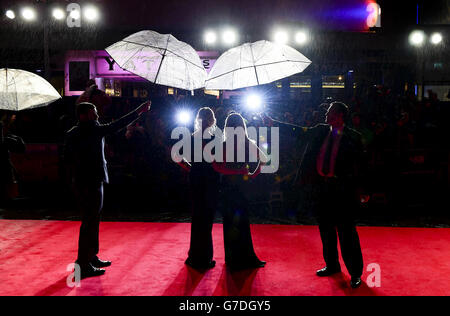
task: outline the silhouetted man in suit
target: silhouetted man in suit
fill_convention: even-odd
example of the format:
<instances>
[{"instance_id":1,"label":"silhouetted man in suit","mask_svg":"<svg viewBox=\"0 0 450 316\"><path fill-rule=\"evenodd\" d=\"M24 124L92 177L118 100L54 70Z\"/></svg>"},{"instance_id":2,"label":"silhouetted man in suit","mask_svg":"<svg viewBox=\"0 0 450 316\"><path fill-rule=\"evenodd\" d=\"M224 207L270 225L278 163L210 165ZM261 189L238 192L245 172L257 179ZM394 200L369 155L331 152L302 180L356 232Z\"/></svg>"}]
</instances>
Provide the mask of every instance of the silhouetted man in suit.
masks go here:
<instances>
[{"instance_id":1,"label":"silhouetted man in suit","mask_svg":"<svg viewBox=\"0 0 450 316\"><path fill-rule=\"evenodd\" d=\"M345 126L345 121L349 111L347 106L340 102L333 102L326 113L326 124L320 124L311 128L306 128L284 123L280 124L280 134L286 133L293 133L297 135L299 140L307 143L298 179L300 186L311 188L307 192L307 198L312 199L314 211L318 221L323 248L323 254L326 267L316 272L321 277L332 275L341 271L337 247L337 237L339 237L342 255L346 266L351 276L351 287L356 288L361 285L361 278L363 271L363 259L358 235L354 221L354 213L358 205L359 198L357 190L360 184L360 176L359 172L363 150L361 135L357 132ZM274 120L269 118L268 124L273 126Z\"/></svg>"},{"instance_id":2,"label":"silhouetted man in suit","mask_svg":"<svg viewBox=\"0 0 450 316\"><path fill-rule=\"evenodd\" d=\"M79 238L78 258L76 262L81 268L81 278L103 275L106 270L100 269L111 265L110 261L102 261L97 256L99 249L99 233L100 215L103 205L103 190L104 184L109 182L107 167L104 151L105 136L118 131L135 121L144 113L150 110L151 101L141 104L137 109L112 123L103 125L98 122L98 116L96 108L92 103L80 103L77 107L78 124L67 132L64 154L65 161L72 170L72 180L77 201L82 214L82 221Z\"/></svg>"}]
</instances>

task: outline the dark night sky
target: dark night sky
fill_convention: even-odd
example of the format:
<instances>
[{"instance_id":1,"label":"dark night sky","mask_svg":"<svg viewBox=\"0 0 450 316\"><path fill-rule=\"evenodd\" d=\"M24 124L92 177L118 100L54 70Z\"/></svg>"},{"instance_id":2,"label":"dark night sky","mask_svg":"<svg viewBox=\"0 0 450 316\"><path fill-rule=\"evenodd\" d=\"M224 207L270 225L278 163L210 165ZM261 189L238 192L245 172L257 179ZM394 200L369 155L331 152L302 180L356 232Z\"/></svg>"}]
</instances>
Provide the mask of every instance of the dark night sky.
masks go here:
<instances>
[{"instance_id":1,"label":"dark night sky","mask_svg":"<svg viewBox=\"0 0 450 316\"><path fill-rule=\"evenodd\" d=\"M296 23L303 23L321 28L340 28L344 29L359 26L355 22L364 11L369 0L219 0L176 0L154 1L130 0L121 1L106 0L98 2L111 8L111 21L125 25L153 25L166 28L183 27L201 28L210 25L229 23L246 27L261 27L278 22L284 21ZM450 22L450 0L434 0L430 1L418 0L379 0L383 13L383 19L387 28L416 23L416 8L418 2L421 9L422 22L442 24Z\"/></svg>"},{"instance_id":2,"label":"dark night sky","mask_svg":"<svg viewBox=\"0 0 450 316\"><path fill-rule=\"evenodd\" d=\"M268 28L276 24L285 22L290 23L303 24L314 28L344 30L360 30L362 22L367 14L365 9L369 0L343 0L339 1L327 0L216 0L176 0L154 1L131 0L119 1L106 0L98 2L105 6L108 19L116 24L129 27L140 26L157 27L167 29L200 29L210 26L229 24L250 30L256 28ZM385 0L378 2L382 5L384 25L388 27L394 27L416 23L416 0L402 1ZM424 9L432 7L429 2L437 3L442 0L422 1Z\"/></svg>"},{"instance_id":3,"label":"dark night sky","mask_svg":"<svg viewBox=\"0 0 450 316\"><path fill-rule=\"evenodd\" d=\"M252 34L251 40L269 39L271 30L277 25L304 26L312 30L343 31L358 31L365 30L366 7L369 0L186 0L130 0L52 1L48 0L49 4L67 4L75 1L81 4L95 3L100 7L102 14L101 22L93 29L85 25L80 29L68 29L63 22L54 23L51 29L51 49L62 51L66 49L101 49L137 31L149 29L164 33L171 33L181 39L194 45L206 28L219 29L226 25L234 26L240 34ZM382 10L382 27L388 33L395 32L404 33L407 28L416 23L416 15L417 3L420 3L421 23L450 24L450 0L378 0ZM0 46L4 59L9 60L15 56L15 49L42 48L42 18L33 24L20 22L21 18L10 22L2 13L0 33ZM3 12L8 8L19 8L25 3L35 3L39 1L0 0L0 7Z\"/></svg>"},{"instance_id":4,"label":"dark night sky","mask_svg":"<svg viewBox=\"0 0 450 316\"><path fill-rule=\"evenodd\" d=\"M280 22L302 23L313 28L351 30L357 30L361 26L358 21L365 13L365 7L370 0L225 0L125 0L55 1L48 0L52 3L64 3L77 2L81 4L86 3L97 3L102 7L103 15L103 22L109 26L124 28L149 27L171 30L188 30L204 28L210 26L229 24L250 30L256 28L261 29ZM421 5L422 22L443 24L450 22L450 0L379 0L383 13L383 23L385 27L392 28L415 23L417 2ZM39 1L24 1L0 0L2 10L9 6L24 3L35 3Z\"/></svg>"}]
</instances>

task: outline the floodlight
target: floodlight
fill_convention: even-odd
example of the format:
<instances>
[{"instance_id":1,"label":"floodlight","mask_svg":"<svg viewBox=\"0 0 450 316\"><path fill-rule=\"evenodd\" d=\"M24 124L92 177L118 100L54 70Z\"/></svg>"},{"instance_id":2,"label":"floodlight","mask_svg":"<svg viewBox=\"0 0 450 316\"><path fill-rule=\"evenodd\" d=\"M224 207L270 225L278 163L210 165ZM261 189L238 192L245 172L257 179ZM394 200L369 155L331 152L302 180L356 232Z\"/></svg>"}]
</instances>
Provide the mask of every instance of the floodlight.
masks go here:
<instances>
[{"instance_id":1,"label":"floodlight","mask_svg":"<svg viewBox=\"0 0 450 316\"><path fill-rule=\"evenodd\" d=\"M36 16L36 13L34 9L30 7L27 7L23 9L21 13L22 13L22 16L25 20L30 21L35 20Z\"/></svg>"},{"instance_id":2,"label":"floodlight","mask_svg":"<svg viewBox=\"0 0 450 316\"><path fill-rule=\"evenodd\" d=\"M282 30L278 30L280 31L275 32L274 37L274 41L279 44L283 44L283 45L287 44L289 40L289 36L287 32Z\"/></svg>"},{"instance_id":3,"label":"floodlight","mask_svg":"<svg viewBox=\"0 0 450 316\"><path fill-rule=\"evenodd\" d=\"M97 21L99 18L99 12L97 8L92 6L90 6L85 9L84 10L84 16L88 21L93 22Z\"/></svg>"},{"instance_id":4,"label":"floodlight","mask_svg":"<svg viewBox=\"0 0 450 316\"><path fill-rule=\"evenodd\" d=\"M52 16L57 20L61 20L65 18L65 14L64 10L63 10L60 8L55 8L54 10L53 8Z\"/></svg>"},{"instance_id":5,"label":"floodlight","mask_svg":"<svg viewBox=\"0 0 450 316\"><path fill-rule=\"evenodd\" d=\"M254 112L260 111L262 108L263 102L262 97L256 94L252 94L248 96L246 100L246 104L245 104L248 109Z\"/></svg>"},{"instance_id":6,"label":"floodlight","mask_svg":"<svg viewBox=\"0 0 450 316\"><path fill-rule=\"evenodd\" d=\"M180 110L177 114L176 120L177 118L178 123L186 125L186 124L190 123L192 119L191 114L189 111L185 110Z\"/></svg>"},{"instance_id":7,"label":"floodlight","mask_svg":"<svg viewBox=\"0 0 450 316\"><path fill-rule=\"evenodd\" d=\"M227 45L232 45L236 43L237 39L237 35L235 31L230 29L224 31L222 36L223 42Z\"/></svg>"},{"instance_id":8,"label":"floodlight","mask_svg":"<svg viewBox=\"0 0 450 316\"><path fill-rule=\"evenodd\" d=\"M435 45L437 45L441 43L443 39L441 34L439 33L434 33L433 35L432 33L431 39L431 43Z\"/></svg>"},{"instance_id":9,"label":"floodlight","mask_svg":"<svg viewBox=\"0 0 450 316\"><path fill-rule=\"evenodd\" d=\"M410 44L414 46L422 46L424 42L425 38L425 35L423 31L422 31L416 30L418 31L413 31L410 35L409 40Z\"/></svg>"},{"instance_id":10,"label":"floodlight","mask_svg":"<svg viewBox=\"0 0 450 316\"><path fill-rule=\"evenodd\" d=\"M207 44L215 44L217 40L217 36L215 32L211 31L207 31L204 36L204 39Z\"/></svg>"},{"instance_id":11,"label":"floodlight","mask_svg":"<svg viewBox=\"0 0 450 316\"><path fill-rule=\"evenodd\" d=\"M15 12L12 10L7 10L6 13L5 13L8 18L12 20L15 19L16 15L15 17Z\"/></svg>"}]
</instances>

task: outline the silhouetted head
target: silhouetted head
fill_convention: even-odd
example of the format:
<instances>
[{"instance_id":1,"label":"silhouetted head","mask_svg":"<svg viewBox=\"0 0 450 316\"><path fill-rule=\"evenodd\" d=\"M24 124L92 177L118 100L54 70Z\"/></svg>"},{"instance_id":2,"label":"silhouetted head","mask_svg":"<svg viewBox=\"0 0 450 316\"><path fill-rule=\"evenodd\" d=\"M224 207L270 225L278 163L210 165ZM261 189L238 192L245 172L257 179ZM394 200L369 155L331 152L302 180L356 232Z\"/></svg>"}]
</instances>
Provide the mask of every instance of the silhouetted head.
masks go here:
<instances>
[{"instance_id":1,"label":"silhouetted head","mask_svg":"<svg viewBox=\"0 0 450 316\"><path fill-rule=\"evenodd\" d=\"M97 121L99 117L97 111L96 107L94 104L86 102L82 102L84 103L80 103L77 107L77 115L79 122Z\"/></svg>"},{"instance_id":2,"label":"silhouetted head","mask_svg":"<svg viewBox=\"0 0 450 316\"><path fill-rule=\"evenodd\" d=\"M200 109L199 108L195 121L195 129L196 131L201 129L204 131L209 128L214 128L216 125L216 118L214 113L212 109L208 107L204 107Z\"/></svg>"},{"instance_id":3,"label":"silhouetted head","mask_svg":"<svg viewBox=\"0 0 450 316\"><path fill-rule=\"evenodd\" d=\"M339 128L343 126L344 126L346 120L349 113L349 111L348 106L341 102L332 102L326 114L326 123L330 125L335 128Z\"/></svg>"},{"instance_id":4,"label":"silhouetted head","mask_svg":"<svg viewBox=\"0 0 450 316\"><path fill-rule=\"evenodd\" d=\"M243 128L246 137L248 140L248 132L246 123L244 117L240 114L235 112L231 112L233 113L229 114L225 121L224 132L224 138L226 141L227 133L227 128Z\"/></svg>"},{"instance_id":5,"label":"silhouetted head","mask_svg":"<svg viewBox=\"0 0 450 316\"><path fill-rule=\"evenodd\" d=\"M89 79L86 84L86 88L88 88L94 85L96 85L96 83L95 79Z\"/></svg>"},{"instance_id":6,"label":"silhouetted head","mask_svg":"<svg viewBox=\"0 0 450 316\"><path fill-rule=\"evenodd\" d=\"M225 127L234 127L232 128L242 127L246 129L246 125L245 120L242 116L241 114L234 112L230 114L229 114L225 122Z\"/></svg>"}]
</instances>

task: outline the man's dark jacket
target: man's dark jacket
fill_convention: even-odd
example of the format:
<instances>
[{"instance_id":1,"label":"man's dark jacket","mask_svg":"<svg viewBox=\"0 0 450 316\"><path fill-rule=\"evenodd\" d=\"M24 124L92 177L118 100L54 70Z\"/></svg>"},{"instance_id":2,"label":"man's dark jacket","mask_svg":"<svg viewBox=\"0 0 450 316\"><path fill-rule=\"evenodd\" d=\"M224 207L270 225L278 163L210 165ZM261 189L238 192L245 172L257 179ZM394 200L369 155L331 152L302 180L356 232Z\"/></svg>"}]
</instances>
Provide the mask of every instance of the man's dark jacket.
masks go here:
<instances>
[{"instance_id":1,"label":"man's dark jacket","mask_svg":"<svg viewBox=\"0 0 450 316\"><path fill-rule=\"evenodd\" d=\"M0 183L12 183L15 179L15 170L10 158L10 152L20 153L24 153L26 149L25 143L19 136L8 134L2 139L0 139Z\"/></svg>"},{"instance_id":2,"label":"man's dark jacket","mask_svg":"<svg viewBox=\"0 0 450 316\"><path fill-rule=\"evenodd\" d=\"M295 185L316 184L321 178L317 170L317 161L320 151L325 140L330 131L330 125L324 124L320 124L311 128L305 128L292 125L282 124L280 127L280 134L291 133L297 136L298 145L305 148L301 163L298 170ZM364 150L361 139L361 134L351 128L345 127L344 128L336 159L335 172L336 180L343 185L347 186L351 189L364 186L361 180L362 172L364 168Z\"/></svg>"},{"instance_id":3,"label":"man's dark jacket","mask_svg":"<svg viewBox=\"0 0 450 316\"><path fill-rule=\"evenodd\" d=\"M109 182L107 167L104 150L105 142L104 136L116 132L130 124L140 117L136 110L119 119L109 124L101 124L97 121L81 122L66 133L66 140L64 148L64 160L67 165L71 167L72 171L73 179L76 183L98 183L102 182L107 183Z\"/></svg>"}]
</instances>

